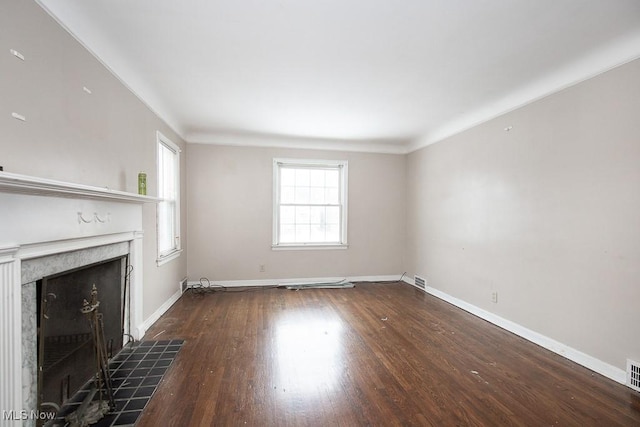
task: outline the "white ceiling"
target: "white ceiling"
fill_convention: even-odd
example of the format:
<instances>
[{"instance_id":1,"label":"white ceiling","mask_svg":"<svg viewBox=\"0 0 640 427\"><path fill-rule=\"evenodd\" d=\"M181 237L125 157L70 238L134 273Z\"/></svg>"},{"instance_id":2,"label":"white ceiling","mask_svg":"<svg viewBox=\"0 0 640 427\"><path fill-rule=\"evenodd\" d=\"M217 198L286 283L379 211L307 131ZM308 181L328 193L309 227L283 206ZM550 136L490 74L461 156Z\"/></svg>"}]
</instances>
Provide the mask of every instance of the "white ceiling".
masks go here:
<instances>
[{"instance_id":1,"label":"white ceiling","mask_svg":"<svg viewBox=\"0 0 640 427\"><path fill-rule=\"evenodd\" d=\"M436 141L640 56L640 0L145 0L37 0L40 4L118 76L126 85L188 142L252 145L291 146L386 152L406 152Z\"/></svg>"}]
</instances>

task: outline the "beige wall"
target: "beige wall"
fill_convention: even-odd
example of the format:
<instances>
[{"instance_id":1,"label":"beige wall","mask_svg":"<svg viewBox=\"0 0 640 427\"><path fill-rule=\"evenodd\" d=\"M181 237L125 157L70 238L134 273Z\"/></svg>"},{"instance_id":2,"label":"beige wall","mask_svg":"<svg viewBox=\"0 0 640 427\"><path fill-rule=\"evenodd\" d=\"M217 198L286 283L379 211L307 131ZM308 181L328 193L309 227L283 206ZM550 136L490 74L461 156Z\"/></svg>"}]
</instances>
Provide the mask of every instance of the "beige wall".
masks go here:
<instances>
[{"instance_id":1,"label":"beige wall","mask_svg":"<svg viewBox=\"0 0 640 427\"><path fill-rule=\"evenodd\" d=\"M132 192L137 192L137 173L147 171L150 195L156 194L156 130L160 131L185 150L184 142L33 1L3 0L0 5L0 163L5 171ZM155 224L155 205L145 205L143 209L144 221L144 318L148 317L177 290L179 280L186 276L186 255L158 269L155 264L156 249ZM26 57L22 62L8 52L14 48ZM10 117L13 111L25 116L27 120L23 122ZM83 87L90 88L92 95L85 93ZM183 155L183 170L187 169ZM187 235L183 221L183 236ZM186 190L183 177L183 195Z\"/></svg>"},{"instance_id":2,"label":"beige wall","mask_svg":"<svg viewBox=\"0 0 640 427\"><path fill-rule=\"evenodd\" d=\"M640 59L409 155L407 161L407 270L426 276L430 286L565 344L623 370L628 357L640 361L640 342L637 327L640 323L640 143ZM492 291L498 291L498 304L491 303Z\"/></svg>"},{"instance_id":3,"label":"beige wall","mask_svg":"<svg viewBox=\"0 0 640 427\"><path fill-rule=\"evenodd\" d=\"M404 229L404 156L394 155L260 148L234 147L190 144L188 155L188 225L189 255L188 268L190 281L204 276L212 280L272 279L387 275L401 275ZM343 250L272 251L272 238L272 163L274 157L299 158L318 158L332 160L349 160L348 236L349 249ZM267 266L264 273L259 272L259 264Z\"/></svg>"}]
</instances>

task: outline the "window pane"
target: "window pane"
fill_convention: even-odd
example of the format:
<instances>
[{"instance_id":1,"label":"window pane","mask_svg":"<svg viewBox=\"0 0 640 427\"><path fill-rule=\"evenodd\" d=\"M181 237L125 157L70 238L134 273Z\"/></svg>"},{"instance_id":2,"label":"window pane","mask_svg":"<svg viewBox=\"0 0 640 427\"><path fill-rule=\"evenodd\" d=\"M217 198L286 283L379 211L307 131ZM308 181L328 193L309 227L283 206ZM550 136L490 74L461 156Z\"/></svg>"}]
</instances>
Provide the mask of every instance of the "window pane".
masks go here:
<instances>
[{"instance_id":1,"label":"window pane","mask_svg":"<svg viewBox=\"0 0 640 427\"><path fill-rule=\"evenodd\" d=\"M164 160L164 186L163 197L169 199L174 199L174 183L175 177L174 164L173 153L166 153Z\"/></svg>"},{"instance_id":2,"label":"window pane","mask_svg":"<svg viewBox=\"0 0 640 427\"><path fill-rule=\"evenodd\" d=\"M164 251L168 248L167 239L167 209L166 202L160 202L157 207L158 211L158 245L160 252Z\"/></svg>"},{"instance_id":3,"label":"window pane","mask_svg":"<svg viewBox=\"0 0 640 427\"><path fill-rule=\"evenodd\" d=\"M309 187L301 187L297 186L296 188L295 186L295 203L300 204L308 204L309 202L310 196Z\"/></svg>"},{"instance_id":4,"label":"window pane","mask_svg":"<svg viewBox=\"0 0 640 427\"><path fill-rule=\"evenodd\" d=\"M280 179L281 185L286 186L295 186L295 170L293 169L285 168L281 168L281 172Z\"/></svg>"},{"instance_id":5,"label":"window pane","mask_svg":"<svg viewBox=\"0 0 640 427\"><path fill-rule=\"evenodd\" d=\"M170 251L176 247L175 240L175 204L168 201L163 201L158 204L158 245L160 253Z\"/></svg>"},{"instance_id":6,"label":"window pane","mask_svg":"<svg viewBox=\"0 0 640 427\"><path fill-rule=\"evenodd\" d=\"M326 223L328 224L332 224L336 225L340 223L340 208L338 207L327 207L326 210Z\"/></svg>"},{"instance_id":7,"label":"window pane","mask_svg":"<svg viewBox=\"0 0 640 427\"><path fill-rule=\"evenodd\" d=\"M335 225L327 225L326 228L326 241L329 242L339 242L340 240L340 235L339 226Z\"/></svg>"},{"instance_id":8,"label":"window pane","mask_svg":"<svg viewBox=\"0 0 640 427\"><path fill-rule=\"evenodd\" d=\"M310 235L310 226L308 225L296 225L296 242L300 243L304 243L309 241Z\"/></svg>"},{"instance_id":9,"label":"window pane","mask_svg":"<svg viewBox=\"0 0 640 427\"><path fill-rule=\"evenodd\" d=\"M296 186L307 186L307 188L310 184L310 171L307 169L295 169L295 178Z\"/></svg>"},{"instance_id":10,"label":"window pane","mask_svg":"<svg viewBox=\"0 0 640 427\"><path fill-rule=\"evenodd\" d=\"M164 198L164 194L166 185L166 171L165 173L166 165L165 159L166 155L166 148L160 143L158 154L158 181L159 185L158 192L158 198Z\"/></svg>"},{"instance_id":11,"label":"window pane","mask_svg":"<svg viewBox=\"0 0 640 427\"><path fill-rule=\"evenodd\" d=\"M310 173L310 186L315 187L324 187L325 185L325 170L311 170Z\"/></svg>"},{"instance_id":12,"label":"window pane","mask_svg":"<svg viewBox=\"0 0 640 427\"><path fill-rule=\"evenodd\" d=\"M326 190L325 203L330 204L338 204L340 203L339 196L339 190L336 188L329 188L327 189Z\"/></svg>"},{"instance_id":13,"label":"window pane","mask_svg":"<svg viewBox=\"0 0 640 427\"><path fill-rule=\"evenodd\" d=\"M296 212L295 215L295 223L298 224L309 224L310 216L310 207L306 206L298 206L294 208Z\"/></svg>"},{"instance_id":14,"label":"window pane","mask_svg":"<svg viewBox=\"0 0 640 427\"><path fill-rule=\"evenodd\" d=\"M176 155L173 151L167 148L164 144L160 144L159 149L159 160L158 164L159 170L159 182L158 197L165 199L176 199L176 194L175 184L176 180L176 163L175 159Z\"/></svg>"},{"instance_id":15,"label":"window pane","mask_svg":"<svg viewBox=\"0 0 640 427\"><path fill-rule=\"evenodd\" d=\"M291 204L295 202L295 187L291 186L283 186L281 190L281 198L280 202L284 204Z\"/></svg>"},{"instance_id":16,"label":"window pane","mask_svg":"<svg viewBox=\"0 0 640 427\"><path fill-rule=\"evenodd\" d=\"M325 240L325 231L324 226L320 225L312 225L311 228L310 241L315 243L324 242Z\"/></svg>"},{"instance_id":17,"label":"window pane","mask_svg":"<svg viewBox=\"0 0 640 427\"><path fill-rule=\"evenodd\" d=\"M296 208L292 206L282 206L280 209L280 224L295 224L295 210Z\"/></svg>"},{"instance_id":18,"label":"window pane","mask_svg":"<svg viewBox=\"0 0 640 427\"><path fill-rule=\"evenodd\" d=\"M285 243L294 243L295 241L295 225L284 225L280 227L280 242Z\"/></svg>"},{"instance_id":19,"label":"window pane","mask_svg":"<svg viewBox=\"0 0 640 427\"><path fill-rule=\"evenodd\" d=\"M339 187L340 177L340 171L337 169L333 169L331 170L327 170L326 173L326 187L333 187L337 188Z\"/></svg>"},{"instance_id":20,"label":"window pane","mask_svg":"<svg viewBox=\"0 0 640 427\"><path fill-rule=\"evenodd\" d=\"M310 223L313 224L324 224L325 220L324 221L325 215L325 207L313 206L311 207L310 208Z\"/></svg>"},{"instance_id":21,"label":"window pane","mask_svg":"<svg viewBox=\"0 0 640 427\"><path fill-rule=\"evenodd\" d=\"M324 204L325 202L325 188L311 187L310 190L310 203L313 204Z\"/></svg>"}]
</instances>

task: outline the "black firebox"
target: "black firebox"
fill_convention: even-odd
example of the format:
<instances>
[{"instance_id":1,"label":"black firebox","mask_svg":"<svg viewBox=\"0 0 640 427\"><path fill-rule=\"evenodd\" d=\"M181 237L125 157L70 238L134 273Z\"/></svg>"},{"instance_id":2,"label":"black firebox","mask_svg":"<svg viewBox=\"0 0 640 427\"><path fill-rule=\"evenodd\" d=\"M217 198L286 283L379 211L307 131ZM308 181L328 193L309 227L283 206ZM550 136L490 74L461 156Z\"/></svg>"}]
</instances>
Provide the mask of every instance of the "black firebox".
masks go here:
<instances>
[{"instance_id":1,"label":"black firebox","mask_svg":"<svg viewBox=\"0 0 640 427\"><path fill-rule=\"evenodd\" d=\"M47 277L37 282L38 302L38 404L40 408L50 410L56 406L60 407L96 374L96 362L90 324L86 315L81 312L84 300L90 300L93 284L97 289L100 302L99 311L102 315L102 320L109 357L118 353L123 347L124 295L127 257L123 256Z\"/></svg>"}]
</instances>

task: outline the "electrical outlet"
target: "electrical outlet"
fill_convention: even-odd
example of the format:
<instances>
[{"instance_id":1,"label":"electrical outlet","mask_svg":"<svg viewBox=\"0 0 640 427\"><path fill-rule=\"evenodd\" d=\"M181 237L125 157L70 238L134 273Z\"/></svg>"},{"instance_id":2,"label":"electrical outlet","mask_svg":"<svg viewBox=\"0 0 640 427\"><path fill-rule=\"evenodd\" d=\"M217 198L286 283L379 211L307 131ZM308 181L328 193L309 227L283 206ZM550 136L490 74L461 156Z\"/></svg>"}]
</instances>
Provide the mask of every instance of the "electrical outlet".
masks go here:
<instances>
[{"instance_id":1,"label":"electrical outlet","mask_svg":"<svg viewBox=\"0 0 640 427\"><path fill-rule=\"evenodd\" d=\"M498 293L497 291L493 291L491 294L491 301L494 303L498 303Z\"/></svg>"},{"instance_id":2,"label":"electrical outlet","mask_svg":"<svg viewBox=\"0 0 640 427\"><path fill-rule=\"evenodd\" d=\"M259 272L266 272L266 266L264 264L260 264L259 267Z\"/></svg>"}]
</instances>

